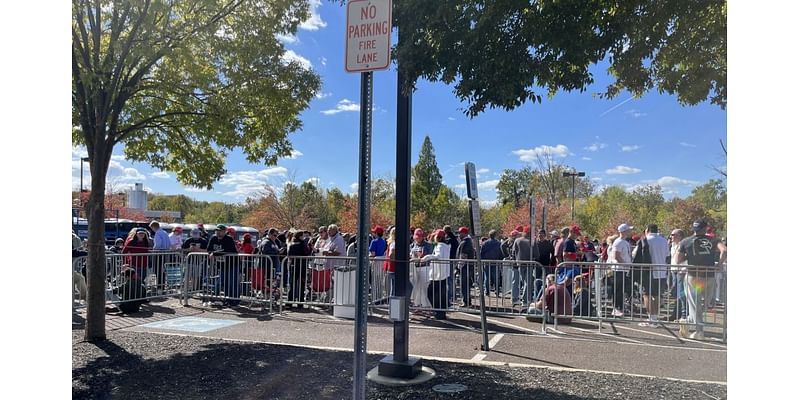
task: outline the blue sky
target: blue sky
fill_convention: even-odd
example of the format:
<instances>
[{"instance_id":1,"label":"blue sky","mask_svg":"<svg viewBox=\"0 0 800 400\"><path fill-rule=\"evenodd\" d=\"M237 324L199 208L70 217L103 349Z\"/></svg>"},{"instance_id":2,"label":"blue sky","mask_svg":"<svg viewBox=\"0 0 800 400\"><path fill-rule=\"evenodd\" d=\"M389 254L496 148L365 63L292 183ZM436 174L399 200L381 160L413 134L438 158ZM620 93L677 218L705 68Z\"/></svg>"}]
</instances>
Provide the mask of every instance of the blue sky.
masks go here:
<instances>
[{"instance_id":1,"label":"blue sky","mask_svg":"<svg viewBox=\"0 0 800 400\"><path fill-rule=\"evenodd\" d=\"M727 112L707 103L689 107L680 106L675 97L652 92L637 100L624 93L613 100L596 99L592 94L600 91L612 81L605 71L606 64L592 67L596 83L583 93L560 93L540 104L527 104L511 112L490 110L471 120L462 113L466 106L457 100L450 87L441 83L419 82L413 100L413 126L412 163L416 160L424 135L431 137L445 184L464 195L463 161L474 161L479 172L480 199L490 204L496 199L495 186L503 169L526 167L537 153L548 148L558 161L583 171L598 185L623 185L627 188L653 183L661 183L667 197L688 195L693 187L718 176L710 167L726 165L719 143L720 138L727 144ZM108 176L117 191L140 181L151 191L166 194L185 194L199 200L239 202L259 191L266 184L279 185L289 179L299 182L313 179L323 188L339 187L345 192L354 193L358 167L358 128L359 76L344 71L345 8L331 2L311 0L313 16L301 25L296 36L281 39L288 50L286 57L300 60L322 76L323 88L302 116L303 129L289 136L297 153L271 167L249 164L240 152L233 152L226 162L228 173L209 191L181 186L172 173L161 172L141 163L132 163L124 159L121 147L115 150ZM374 73L373 156L373 178L395 176L396 71L392 68ZM79 185L81 149L73 149L72 183L75 189Z\"/></svg>"}]
</instances>

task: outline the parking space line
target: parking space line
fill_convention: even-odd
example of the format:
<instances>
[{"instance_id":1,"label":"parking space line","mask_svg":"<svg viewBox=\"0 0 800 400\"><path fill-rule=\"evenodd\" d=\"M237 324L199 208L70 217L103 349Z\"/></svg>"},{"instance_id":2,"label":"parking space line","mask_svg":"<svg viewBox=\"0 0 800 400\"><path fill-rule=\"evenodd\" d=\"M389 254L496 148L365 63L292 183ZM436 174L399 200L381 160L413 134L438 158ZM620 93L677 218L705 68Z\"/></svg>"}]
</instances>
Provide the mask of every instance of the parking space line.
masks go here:
<instances>
[{"instance_id":1,"label":"parking space line","mask_svg":"<svg viewBox=\"0 0 800 400\"><path fill-rule=\"evenodd\" d=\"M503 338L504 334L500 333L494 335L488 344L489 348L490 349L494 348L499 341ZM473 362L483 361L488 355L487 351L484 350L477 353L471 360Z\"/></svg>"},{"instance_id":2,"label":"parking space line","mask_svg":"<svg viewBox=\"0 0 800 400\"><path fill-rule=\"evenodd\" d=\"M489 342L489 349L490 349L494 348L499 341L503 338L504 334L500 333L499 333L495 335L494 336Z\"/></svg>"}]
</instances>

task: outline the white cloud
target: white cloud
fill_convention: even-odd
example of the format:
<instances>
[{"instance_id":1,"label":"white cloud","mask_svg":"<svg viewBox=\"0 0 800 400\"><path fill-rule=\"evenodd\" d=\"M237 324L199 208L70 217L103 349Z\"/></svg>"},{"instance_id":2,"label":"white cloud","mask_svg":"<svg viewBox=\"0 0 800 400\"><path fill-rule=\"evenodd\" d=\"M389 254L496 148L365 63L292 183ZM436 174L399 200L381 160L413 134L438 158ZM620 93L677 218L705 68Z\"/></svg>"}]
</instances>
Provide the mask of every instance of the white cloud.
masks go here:
<instances>
[{"instance_id":1,"label":"white cloud","mask_svg":"<svg viewBox=\"0 0 800 400\"><path fill-rule=\"evenodd\" d=\"M646 116L648 114L638 111L640 110L635 109L631 109L626 111L626 114L630 115L635 118Z\"/></svg>"},{"instance_id":2,"label":"white cloud","mask_svg":"<svg viewBox=\"0 0 800 400\"><path fill-rule=\"evenodd\" d=\"M621 145L621 151L625 152L629 152L634 151L639 149L641 147L638 145Z\"/></svg>"},{"instance_id":3,"label":"white cloud","mask_svg":"<svg viewBox=\"0 0 800 400\"><path fill-rule=\"evenodd\" d=\"M111 158L111 160L120 161L124 161L125 159L124 155L113 155L109 158Z\"/></svg>"},{"instance_id":4,"label":"white cloud","mask_svg":"<svg viewBox=\"0 0 800 400\"><path fill-rule=\"evenodd\" d=\"M150 176L158 178L167 179L171 178L170 177L169 173L168 173L164 171L158 171L150 174Z\"/></svg>"},{"instance_id":5,"label":"white cloud","mask_svg":"<svg viewBox=\"0 0 800 400\"><path fill-rule=\"evenodd\" d=\"M240 198L244 198L261 193L268 183L268 179L272 177L285 176L288 170L285 167L277 166L255 171L251 170L247 171L236 171L223 175L219 181L218 185L233 189L222 193L222 195Z\"/></svg>"},{"instance_id":6,"label":"white cloud","mask_svg":"<svg viewBox=\"0 0 800 400\"><path fill-rule=\"evenodd\" d=\"M209 192L212 191L204 188L201 188L189 186L190 187L183 187L183 190L187 192L200 193L205 192Z\"/></svg>"},{"instance_id":7,"label":"white cloud","mask_svg":"<svg viewBox=\"0 0 800 400\"><path fill-rule=\"evenodd\" d=\"M451 121L455 121L455 118L453 117L448 117L448 120Z\"/></svg>"},{"instance_id":8,"label":"white cloud","mask_svg":"<svg viewBox=\"0 0 800 400\"><path fill-rule=\"evenodd\" d=\"M480 190L495 190L497 185L499 182L499 180L491 180L489 181L481 182L477 185Z\"/></svg>"},{"instance_id":9,"label":"white cloud","mask_svg":"<svg viewBox=\"0 0 800 400\"><path fill-rule=\"evenodd\" d=\"M631 167L623 166L617 166L611 169L607 169L605 172L607 174L632 174L641 172L641 169Z\"/></svg>"},{"instance_id":10,"label":"white cloud","mask_svg":"<svg viewBox=\"0 0 800 400\"><path fill-rule=\"evenodd\" d=\"M291 150L291 155L285 158L292 159L296 159L304 155L303 153L297 150Z\"/></svg>"},{"instance_id":11,"label":"white cloud","mask_svg":"<svg viewBox=\"0 0 800 400\"><path fill-rule=\"evenodd\" d=\"M535 161L538 156L548 153L555 157L566 157L569 153L567 146L560 144L554 147L545 145L539 146L533 149L526 149L514 150L512 153L518 156L521 161Z\"/></svg>"},{"instance_id":12,"label":"white cloud","mask_svg":"<svg viewBox=\"0 0 800 400\"><path fill-rule=\"evenodd\" d=\"M490 172L490 170L486 168L481 168L476 171L476 174L484 174Z\"/></svg>"},{"instance_id":13,"label":"white cloud","mask_svg":"<svg viewBox=\"0 0 800 400\"><path fill-rule=\"evenodd\" d=\"M684 186L691 187L700 184L700 182L689 180L679 178L670 176L665 176L653 181L645 181L648 183L656 184L666 189L669 188L674 188Z\"/></svg>"},{"instance_id":14,"label":"white cloud","mask_svg":"<svg viewBox=\"0 0 800 400\"><path fill-rule=\"evenodd\" d=\"M492 200L480 200L480 205L483 207L490 208L495 206L498 204L498 200L496 199Z\"/></svg>"},{"instance_id":15,"label":"white cloud","mask_svg":"<svg viewBox=\"0 0 800 400\"><path fill-rule=\"evenodd\" d=\"M591 161L592 159L588 157L582 157L582 160L587 161Z\"/></svg>"},{"instance_id":16,"label":"white cloud","mask_svg":"<svg viewBox=\"0 0 800 400\"><path fill-rule=\"evenodd\" d=\"M685 142L680 142L679 144L684 147L697 147L696 145Z\"/></svg>"},{"instance_id":17,"label":"white cloud","mask_svg":"<svg viewBox=\"0 0 800 400\"><path fill-rule=\"evenodd\" d=\"M324 57L321 57L320 61L321 65L326 66L327 64L327 58L323 56Z\"/></svg>"},{"instance_id":18,"label":"white cloud","mask_svg":"<svg viewBox=\"0 0 800 400\"><path fill-rule=\"evenodd\" d=\"M330 92L325 93L321 92L315 94L315 98L319 99L323 99L332 96L332 93Z\"/></svg>"},{"instance_id":19,"label":"white cloud","mask_svg":"<svg viewBox=\"0 0 800 400\"><path fill-rule=\"evenodd\" d=\"M324 110L320 112L325 115L333 115L342 112L356 112L360 111L360 105L350 100L345 98L345 99L339 101L335 109Z\"/></svg>"},{"instance_id":20,"label":"white cloud","mask_svg":"<svg viewBox=\"0 0 800 400\"><path fill-rule=\"evenodd\" d=\"M299 39L295 35L289 34L277 34L276 33L275 38L282 43L287 44L295 44L299 43Z\"/></svg>"},{"instance_id":21,"label":"white cloud","mask_svg":"<svg viewBox=\"0 0 800 400\"><path fill-rule=\"evenodd\" d=\"M315 186L318 187L319 187L320 183L320 179L317 177L312 177L308 179L304 182L310 183Z\"/></svg>"},{"instance_id":22,"label":"white cloud","mask_svg":"<svg viewBox=\"0 0 800 400\"><path fill-rule=\"evenodd\" d=\"M315 31L319 29L327 26L327 23L321 19L318 9L321 5L321 0L309 0L309 11L310 15L308 19L300 24L299 28L304 30Z\"/></svg>"},{"instance_id":23,"label":"white cloud","mask_svg":"<svg viewBox=\"0 0 800 400\"><path fill-rule=\"evenodd\" d=\"M608 146L604 143L593 143L593 144L587 147L584 147L584 149L592 152L595 152Z\"/></svg>"},{"instance_id":24,"label":"white cloud","mask_svg":"<svg viewBox=\"0 0 800 400\"><path fill-rule=\"evenodd\" d=\"M303 69L310 70L312 67L311 61L299 55L292 50L288 50L281 56L281 60L286 63L296 62L300 64Z\"/></svg>"},{"instance_id":25,"label":"white cloud","mask_svg":"<svg viewBox=\"0 0 800 400\"><path fill-rule=\"evenodd\" d=\"M359 182L354 182L350 185L350 189L352 193L354 193L358 191L359 184L357 183Z\"/></svg>"},{"instance_id":26,"label":"white cloud","mask_svg":"<svg viewBox=\"0 0 800 400\"><path fill-rule=\"evenodd\" d=\"M454 188L459 189L466 189L466 183L460 183L462 184L458 184L454 185Z\"/></svg>"},{"instance_id":27,"label":"white cloud","mask_svg":"<svg viewBox=\"0 0 800 400\"><path fill-rule=\"evenodd\" d=\"M593 177L589 179L592 181L597 182L602 181L602 178L600 177Z\"/></svg>"}]
</instances>

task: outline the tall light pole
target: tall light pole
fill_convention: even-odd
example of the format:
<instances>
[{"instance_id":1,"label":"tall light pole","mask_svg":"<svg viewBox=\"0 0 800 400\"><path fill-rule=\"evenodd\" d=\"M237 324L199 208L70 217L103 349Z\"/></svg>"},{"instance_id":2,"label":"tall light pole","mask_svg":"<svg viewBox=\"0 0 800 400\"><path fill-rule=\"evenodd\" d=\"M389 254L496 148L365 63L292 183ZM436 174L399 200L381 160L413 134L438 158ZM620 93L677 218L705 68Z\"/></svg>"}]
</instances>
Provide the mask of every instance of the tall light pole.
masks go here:
<instances>
[{"instance_id":1,"label":"tall light pole","mask_svg":"<svg viewBox=\"0 0 800 400\"><path fill-rule=\"evenodd\" d=\"M571 215L571 219L574 223L575 219L574 213L575 197L575 177L581 177L585 176L585 172L563 172L562 176L567 177L572 177L572 200Z\"/></svg>"}]
</instances>

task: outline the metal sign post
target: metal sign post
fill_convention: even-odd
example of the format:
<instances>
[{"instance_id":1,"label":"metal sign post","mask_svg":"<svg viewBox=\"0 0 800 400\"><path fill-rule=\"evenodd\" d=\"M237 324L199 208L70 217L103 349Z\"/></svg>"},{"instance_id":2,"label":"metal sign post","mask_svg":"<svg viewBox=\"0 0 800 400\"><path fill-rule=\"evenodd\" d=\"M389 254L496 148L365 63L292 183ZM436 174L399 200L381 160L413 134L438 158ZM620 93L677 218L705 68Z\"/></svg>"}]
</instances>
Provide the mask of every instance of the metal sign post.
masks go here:
<instances>
[{"instance_id":1,"label":"metal sign post","mask_svg":"<svg viewBox=\"0 0 800 400\"><path fill-rule=\"evenodd\" d=\"M390 58L391 24L391 0L350 0L347 5L346 54L345 68L347 72L361 72L359 163L359 181L358 244L356 308L355 315L353 399L364 399L366 395L367 306L368 292L369 261L368 252L369 245L371 164L372 107L373 93L373 71L388 68Z\"/></svg>"},{"instance_id":2,"label":"metal sign post","mask_svg":"<svg viewBox=\"0 0 800 400\"><path fill-rule=\"evenodd\" d=\"M465 162L465 171L469 201L469 213L471 229L473 236L473 241L476 253L476 261L477 265L480 296L481 325L483 342L481 346L482 351L490 351L489 347L488 332L486 324L485 286L483 278L484 274L484 267L481 261L480 254L480 238L481 232L480 215L480 211L477 186L477 180L474 163L470 162ZM469 272L468 266L464 271Z\"/></svg>"}]
</instances>

